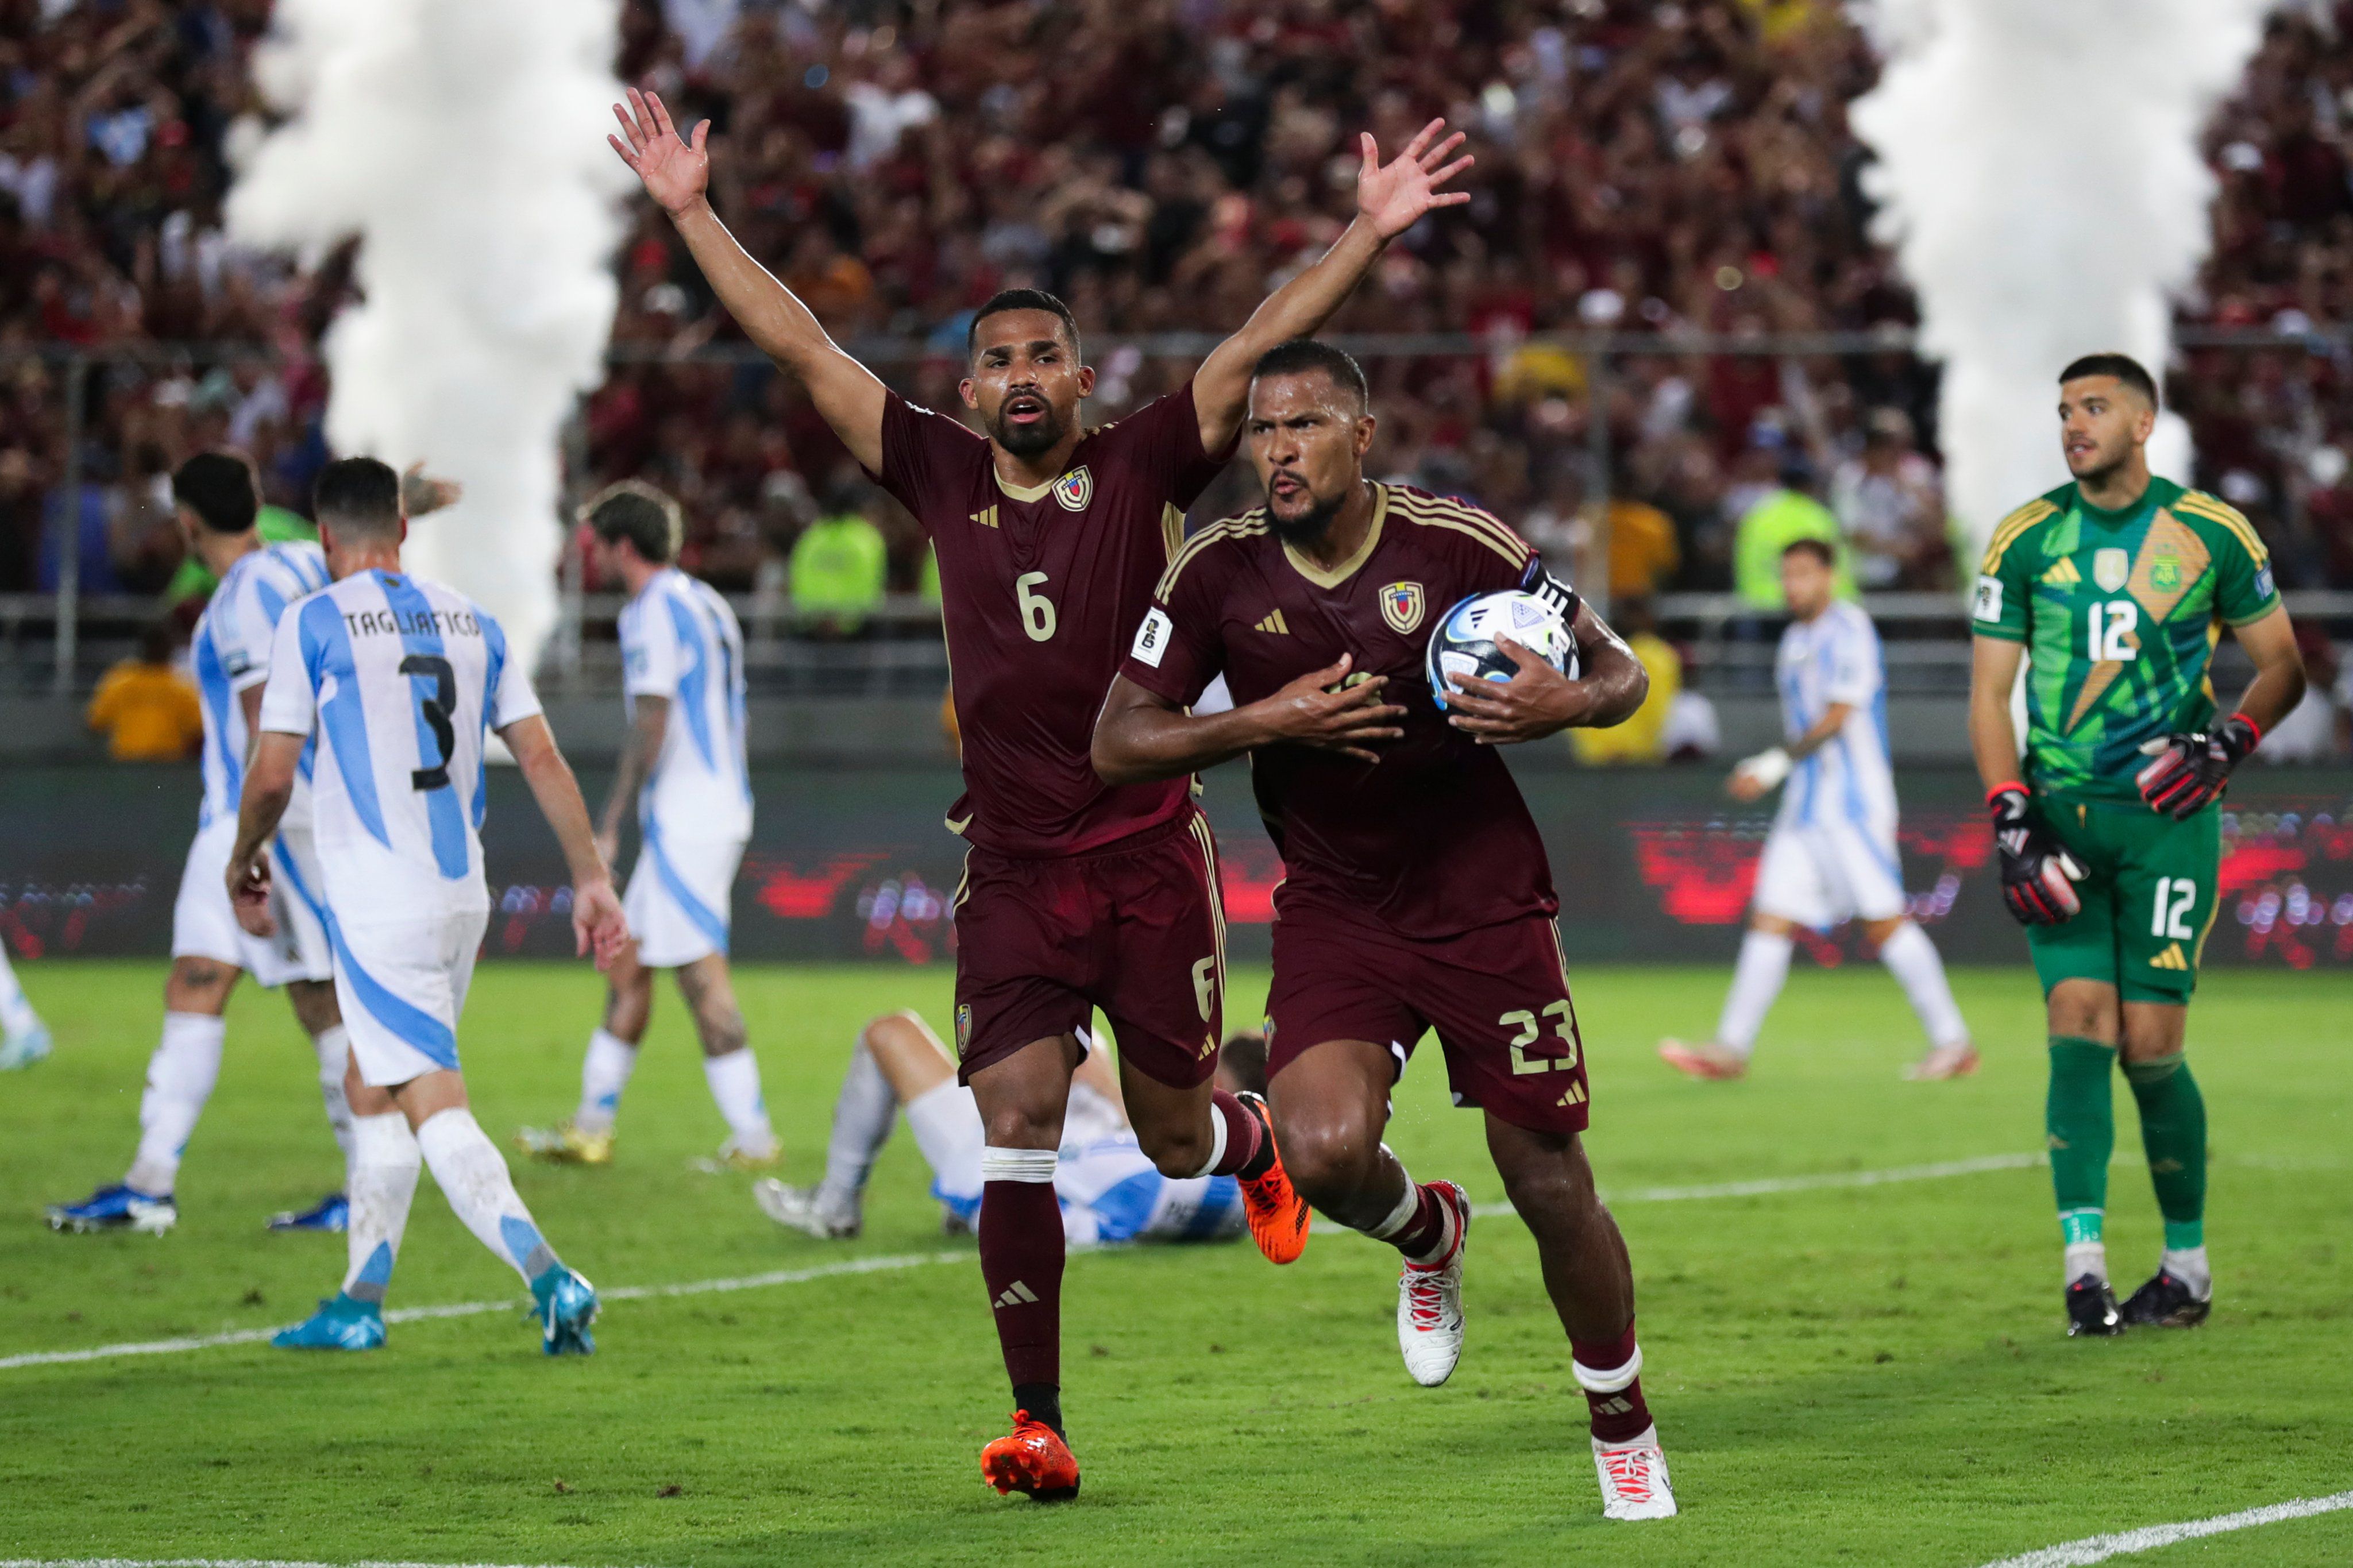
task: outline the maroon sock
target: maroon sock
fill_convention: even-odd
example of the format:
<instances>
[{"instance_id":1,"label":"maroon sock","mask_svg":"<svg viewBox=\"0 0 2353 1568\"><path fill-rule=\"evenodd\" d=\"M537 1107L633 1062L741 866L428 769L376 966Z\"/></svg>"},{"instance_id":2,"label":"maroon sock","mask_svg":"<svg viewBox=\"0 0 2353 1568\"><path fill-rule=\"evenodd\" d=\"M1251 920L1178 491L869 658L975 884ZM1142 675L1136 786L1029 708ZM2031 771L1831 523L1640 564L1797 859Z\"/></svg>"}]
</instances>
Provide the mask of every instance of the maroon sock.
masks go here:
<instances>
[{"instance_id":1,"label":"maroon sock","mask_svg":"<svg viewBox=\"0 0 2353 1568\"><path fill-rule=\"evenodd\" d=\"M1447 1211L1436 1190L1430 1184L1416 1184L1416 1212L1404 1227L1386 1238L1410 1260L1418 1262L1432 1261L1446 1241Z\"/></svg>"},{"instance_id":2,"label":"maroon sock","mask_svg":"<svg viewBox=\"0 0 2353 1568\"><path fill-rule=\"evenodd\" d=\"M1050 1182L987 1181L976 1229L981 1265L1009 1380L1014 1384L1059 1384L1060 1298L1065 1258L1064 1231L1055 1189Z\"/></svg>"},{"instance_id":3,"label":"maroon sock","mask_svg":"<svg viewBox=\"0 0 2353 1568\"><path fill-rule=\"evenodd\" d=\"M1235 1175L1252 1178L1261 1175L1271 1163L1271 1145L1261 1120L1234 1095L1223 1089L1212 1090L1211 1114L1223 1121L1226 1132L1224 1152L1206 1175Z\"/></svg>"},{"instance_id":4,"label":"maroon sock","mask_svg":"<svg viewBox=\"0 0 2353 1568\"><path fill-rule=\"evenodd\" d=\"M1586 1389L1593 1436L1606 1443L1626 1442L1639 1436L1653 1423L1637 1377L1621 1388L1602 1393ZM1571 1341L1573 1358L1579 1373L1606 1373L1622 1367L1636 1357L1638 1342L1634 1323L1630 1321L1621 1335L1611 1341Z\"/></svg>"}]
</instances>

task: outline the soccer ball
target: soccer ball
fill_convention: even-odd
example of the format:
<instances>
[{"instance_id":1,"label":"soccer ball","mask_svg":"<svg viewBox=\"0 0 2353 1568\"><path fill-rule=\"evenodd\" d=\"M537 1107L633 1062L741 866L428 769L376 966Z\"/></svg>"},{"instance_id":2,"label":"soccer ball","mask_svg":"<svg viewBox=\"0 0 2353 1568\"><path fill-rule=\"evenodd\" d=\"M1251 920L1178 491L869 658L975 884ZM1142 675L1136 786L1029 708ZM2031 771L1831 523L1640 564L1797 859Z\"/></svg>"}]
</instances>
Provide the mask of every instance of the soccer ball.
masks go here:
<instances>
[{"instance_id":1,"label":"soccer ball","mask_svg":"<svg viewBox=\"0 0 2353 1568\"><path fill-rule=\"evenodd\" d=\"M1574 679L1579 672L1576 644L1571 629L1554 606L1533 594L1511 590L1465 597L1446 613L1430 637L1426 661L1427 677L1438 708L1446 710L1452 677L1468 676L1508 683L1516 668L1497 646L1496 638L1509 637Z\"/></svg>"}]
</instances>

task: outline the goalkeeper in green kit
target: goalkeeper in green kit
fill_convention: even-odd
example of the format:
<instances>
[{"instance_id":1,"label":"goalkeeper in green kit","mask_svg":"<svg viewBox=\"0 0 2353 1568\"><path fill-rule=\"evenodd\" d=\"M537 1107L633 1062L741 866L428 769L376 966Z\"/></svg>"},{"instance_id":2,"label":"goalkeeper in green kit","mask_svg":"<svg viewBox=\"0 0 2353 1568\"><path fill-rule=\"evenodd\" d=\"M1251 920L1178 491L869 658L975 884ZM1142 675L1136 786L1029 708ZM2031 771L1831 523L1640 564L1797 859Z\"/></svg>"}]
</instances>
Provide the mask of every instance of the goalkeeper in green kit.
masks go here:
<instances>
[{"instance_id":1,"label":"goalkeeper in green kit","mask_svg":"<svg viewBox=\"0 0 2353 1568\"><path fill-rule=\"evenodd\" d=\"M2023 925L2047 1003L2050 1067L2046 1121L2064 1250L2069 1334L2115 1335L2128 1326L2192 1326L2208 1317L2213 1287L2202 1232L2206 1157L2205 1106L2184 1054L2186 1016L2203 945L2218 910L2219 801L2232 771L2303 697L2306 677L2263 546L2246 519L2217 499L2150 475L2144 448L2157 420L2157 386L2144 367L2120 353L2080 358L2061 374L2058 412L2071 483L2028 503L1997 525L1975 589L1970 737L1991 810L2006 904ZM2119 1059L2135 1100L2166 1237L2158 1271L2118 1307L2108 1279L2101 1227L2115 1132L2111 1075ZM2257 672L2233 710L2218 709L2208 670L2223 626L2239 637ZM2011 716L2011 694L2024 656L2028 727L2022 759Z\"/></svg>"}]
</instances>

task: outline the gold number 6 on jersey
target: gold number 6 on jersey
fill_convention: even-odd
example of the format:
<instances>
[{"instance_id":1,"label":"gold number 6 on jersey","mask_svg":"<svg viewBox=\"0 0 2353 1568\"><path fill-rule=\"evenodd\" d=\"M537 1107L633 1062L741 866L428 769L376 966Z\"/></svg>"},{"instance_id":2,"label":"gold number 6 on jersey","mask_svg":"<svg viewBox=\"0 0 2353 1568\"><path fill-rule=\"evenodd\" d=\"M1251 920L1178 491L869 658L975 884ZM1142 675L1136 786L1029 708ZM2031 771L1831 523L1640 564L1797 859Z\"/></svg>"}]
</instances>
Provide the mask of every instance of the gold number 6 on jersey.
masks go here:
<instances>
[{"instance_id":1,"label":"gold number 6 on jersey","mask_svg":"<svg viewBox=\"0 0 2353 1568\"><path fill-rule=\"evenodd\" d=\"M1017 577L1015 585L1027 635L1034 641L1044 642L1053 637L1057 625L1054 605L1043 595L1030 592L1033 585L1043 585L1049 579L1045 572L1030 572Z\"/></svg>"}]
</instances>

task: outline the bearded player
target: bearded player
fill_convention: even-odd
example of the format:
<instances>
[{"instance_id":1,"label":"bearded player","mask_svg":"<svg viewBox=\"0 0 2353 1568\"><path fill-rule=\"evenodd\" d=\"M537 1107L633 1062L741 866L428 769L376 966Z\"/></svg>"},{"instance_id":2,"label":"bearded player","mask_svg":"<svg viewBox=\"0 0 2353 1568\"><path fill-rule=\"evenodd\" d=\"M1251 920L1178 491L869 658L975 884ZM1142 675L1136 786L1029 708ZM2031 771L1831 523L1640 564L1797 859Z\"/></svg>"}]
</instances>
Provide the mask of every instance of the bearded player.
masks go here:
<instances>
[{"instance_id":1,"label":"bearded player","mask_svg":"<svg viewBox=\"0 0 2353 1568\"><path fill-rule=\"evenodd\" d=\"M1339 350L1304 340L1279 346L1258 363L1245 435L1267 505L1196 535L1164 574L1098 723L1092 755L1105 781L1123 785L1184 775L1249 752L1260 809L1283 857L1266 1031L1273 1121L1297 1188L1326 1216L1393 1245L1403 1256L1397 1331L1409 1373L1424 1386L1445 1382L1463 1345L1461 1281L1472 1211L1459 1184L1415 1182L1381 1142L1391 1089L1424 1031L1437 1030L1456 1104L1482 1110L1489 1150L1512 1201L1535 1237L1547 1289L1572 1344L1576 1377L1586 1394L1607 1516L1662 1519L1675 1512L1666 1467L1641 1392L1628 1254L1582 1151L1588 1089L1544 846L1496 744L1621 721L1641 703L1648 679L1630 650L1502 522L1473 506L1364 478L1374 426L1362 371ZM1419 678L1432 614L1465 596L1511 588L1547 597L1573 626L1584 679L1572 680L1513 642L1501 644L1519 672L1506 683L1458 679L1443 713ZM1238 706L1212 717L1185 711L1220 672Z\"/></svg>"},{"instance_id":2,"label":"bearded player","mask_svg":"<svg viewBox=\"0 0 2353 1568\"><path fill-rule=\"evenodd\" d=\"M2185 1058L2186 1016L2203 946L2218 908L2219 801L2232 769L2303 697L2306 674L2261 542L2244 518L2219 500L2151 475L2144 450L2158 413L2156 383L2137 362L2112 353L2078 359L2062 373L2058 408L2064 457L2074 480L2014 511L1996 528L1976 586L1970 724L1973 751L1989 795L2007 905L2023 925L2047 1003L2050 1068L2046 1121L2063 1240L2069 1334L2112 1335L2129 1325L2190 1326L2210 1315L2213 1282L2202 1236L2207 1133L2202 1097ZM2118 1308L2108 1280L2103 1233L2106 1177L2114 1140L2112 1073L2120 1062L2136 1104L2166 1239L2158 1272ZM2211 652L2228 625L2257 668L2235 710L2221 717L2210 684ZM2026 653L2027 740L2021 758L2010 702Z\"/></svg>"},{"instance_id":3,"label":"bearded player","mask_svg":"<svg viewBox=\"0 0 2353 1568\"><path fill-rule=\"evenodd\" d=\"M1434 121L1386 165L1365 136L1356 220L1326 256L1285 284L1176 392L1098 431L1081 426L1079 406L1094 387L1068 309L1049 293L1012 289L982 304L971 321L963 398L987 435L906 404L831 342L814 315L729 236L707 201L706 124L682 142L658 97L633 91L613 146L670 216L717 295L753 342L797 379L849 451L925 527L937 552L966 789L948 822L970 845L956 903L958 1077L972 1088L987 1131L977 1247L1017 1409L1013 1432L983 1450L983 1475L1001 1491L1073 1497L1080 1477L1062 1426L1059 1348L1064 1239L1053 1181L1069 1088L1099 1006L1119 1039L1122 1089L1138 1142L1166 1177L1237 1176L1261 1249L1285 1263L1303 1247L1308 1215L1278 1162L1263 1103L1214 1088L1225 963L1214 843L1182 779L1107 788L1088 761L1093 720L1155 581L1181 540L1183 512L1227 462L1258 355L1328 318L1393 238L1430 209L1469 200L1437 189L1469 163Z\"/></svg>"}]
</instances>

